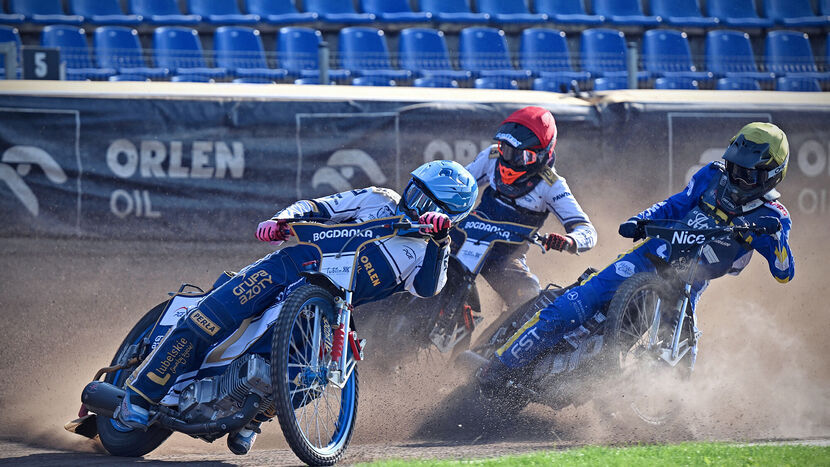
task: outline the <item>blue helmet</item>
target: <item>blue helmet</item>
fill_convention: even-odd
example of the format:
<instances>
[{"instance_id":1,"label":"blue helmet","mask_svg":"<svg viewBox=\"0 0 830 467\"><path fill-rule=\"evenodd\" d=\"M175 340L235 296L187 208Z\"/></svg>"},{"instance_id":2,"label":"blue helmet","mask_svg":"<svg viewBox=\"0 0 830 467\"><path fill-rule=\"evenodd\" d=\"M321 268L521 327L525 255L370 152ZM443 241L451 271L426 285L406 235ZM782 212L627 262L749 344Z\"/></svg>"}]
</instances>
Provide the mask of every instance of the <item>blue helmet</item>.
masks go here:
<instances>
[{"instance_id":1,"label":"blue helmet","mask_svg":"<svg viewBox=\"0 0 830 467\"><path fill-rule=\"evenodd\" d=\"M456 162L440 160L426 163L411 172L412 177L404 191L398 206L399 214L405 214L412 220L417 220L421 215L431 211L443 213L447 215L453 223L457 223L466 217L473 209L478 193L478 188L476 180L463 166Z\"/></svg>"}]
</instances>

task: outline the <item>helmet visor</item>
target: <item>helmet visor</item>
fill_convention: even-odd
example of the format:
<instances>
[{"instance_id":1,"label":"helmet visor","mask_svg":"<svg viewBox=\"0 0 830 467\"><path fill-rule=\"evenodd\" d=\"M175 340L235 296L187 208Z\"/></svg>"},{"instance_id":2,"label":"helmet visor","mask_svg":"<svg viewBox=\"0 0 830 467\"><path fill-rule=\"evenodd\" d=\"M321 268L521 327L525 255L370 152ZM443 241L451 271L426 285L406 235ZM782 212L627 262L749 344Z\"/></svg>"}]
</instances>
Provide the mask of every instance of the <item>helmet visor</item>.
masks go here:
<instances>
[{"instance_id":1,"label":"helmet visor","mask_svg":"<svg viewBox=\"0 0 830 467\"><path fill-rule=\"evenodd\" d=\"M497 148L500 157L507 163L515 167L527 166L536 163L539 159L538 152L530 149L518 149L503 141L498 141Z\"/></svg>"},{"instance_id":2,"label":"helmet visor","mask_svg":"<svg viewBox=\"0 0 830 467\"><path fill-rule=\"evenodd\" d=\"M760 170L743 167L730 161L727 164L727 169L730 182L742 190L750 190L761 185L763 181L763 175Z\"/></svg>"},{"instance_id":3,"label":"helmet visor","mask_svg":"<svg viewBox=\"0 0 830 467\"><path fill-rule=\"evenodd\" d=\"M422 215L428 212L436 212L446 214L450 219L454 223L466 216L466 211L462 213L452 213L442 207L437 203L412 180L404 191L402 200L409 213L415 220Z\"/></svg>"}]
</instances>

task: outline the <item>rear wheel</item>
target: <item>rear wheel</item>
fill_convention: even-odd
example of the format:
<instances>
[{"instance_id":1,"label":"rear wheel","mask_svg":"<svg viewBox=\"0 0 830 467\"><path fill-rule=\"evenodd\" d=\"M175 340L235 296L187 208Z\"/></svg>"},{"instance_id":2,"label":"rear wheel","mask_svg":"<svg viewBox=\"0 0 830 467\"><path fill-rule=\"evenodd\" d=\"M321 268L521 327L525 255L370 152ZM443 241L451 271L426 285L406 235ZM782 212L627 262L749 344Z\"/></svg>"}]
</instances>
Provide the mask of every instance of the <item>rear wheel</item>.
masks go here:
<instances>
[{"instance_id":1,"label":"rear wheel","mask_svg":"<svg viewBox=\"0 0 830 467\"><path fill-rule=\"evenodd\" d=\"M114 456L133 457L140 457L152 451L168 438L172 432L156 425L151 427L146 431L137 430L125 426L108 417L97 416L96 421L99 436L102 444L107 451ZM165 309L168 302L163 302L150 310L133 328L121 344L111 364L114 365L121 361L132 345L138 344L152 329ZM128 377L139 364L106 375L105 381L123 388Z\"/></svg>"}]
</instances>

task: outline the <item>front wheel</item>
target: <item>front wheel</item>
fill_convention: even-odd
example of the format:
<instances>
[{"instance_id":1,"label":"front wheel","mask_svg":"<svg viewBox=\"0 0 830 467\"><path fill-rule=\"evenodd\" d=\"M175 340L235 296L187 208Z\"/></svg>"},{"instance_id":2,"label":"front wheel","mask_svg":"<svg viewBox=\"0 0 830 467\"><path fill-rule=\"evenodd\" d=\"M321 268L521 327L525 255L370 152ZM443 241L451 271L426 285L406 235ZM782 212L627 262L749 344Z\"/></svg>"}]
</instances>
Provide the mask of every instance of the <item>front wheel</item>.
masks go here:
<instances>
[{"instance_id":1,"label":"front wheel","mask_svg":"<svg viewBox=\"0 0 830 467\"><path fill-rule=\"evenodd\" d=\"M298 289L285 301L275 325L271 353L272 376L277 414L285 439L295 454L304 462L311 465L332 465L341 459L352 436L356 417L358 397L358 375L356 367L342 389L328 381L332 345L337 316L333 296L325 289L312 285L305 285ZM315 349L314 344L315 331L319 332L320 346ZM318 363L314 364L312 357L316 354Z\"/></svg>"}]
</instances>

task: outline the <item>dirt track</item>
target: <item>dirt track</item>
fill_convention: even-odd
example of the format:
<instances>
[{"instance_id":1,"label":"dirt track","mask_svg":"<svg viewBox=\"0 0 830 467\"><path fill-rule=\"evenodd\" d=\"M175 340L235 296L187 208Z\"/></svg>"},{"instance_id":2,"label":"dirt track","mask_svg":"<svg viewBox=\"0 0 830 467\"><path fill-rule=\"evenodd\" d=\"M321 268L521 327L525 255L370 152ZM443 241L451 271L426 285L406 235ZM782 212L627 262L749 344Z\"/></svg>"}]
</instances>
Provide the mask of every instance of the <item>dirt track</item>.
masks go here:
<instances>
[{"instance_id":1,"label":"dirt track","mask_svg":"<svg viewBox=\"0 0 830 467\"><path fill-rule=\"evenodd\" d=\"M811 253L809 246L826 243L826 225L799 223L791 241L797 258L797 280L785 287L773 281L759 256L739 278L728 277L713 283L700 304L703 339L693 384L682 391L685 410L680 428L668 432L614 428L589 405L557 411L531 405L510 426L480 426L458 423L457 414L434 409L458 384L459 376L436 358L405 362L391 373L373 366L372 355L382 350L369 347L369 359L361 368L361 403L355 435L346 462L392 457L443 457L480 456L583 444L704 439L741 440L830 436L830 338L830 314L826 310L827 252ZM106 363L119 342L138 317L183 281L206 286L224 269L238 269L269 251L266 246L250 243L235 245L62 240L0 239L0 312L4 318L0 333L0 437L28 444L0 443L0 463L14 460L36 465L99 464L113 460L96 454L94 444L63 431L62 425L77 414L80 390L98 368ZM274 424L266 427L254 454L242 459L228 454L222 439L211 445L180 435L175 435L148 459L173 463L194 461L237 464L296 463ZM543 280L570 282L587 265L602 267L630 243L612 237L619 216L611 205L605 218L587 205L601 234L600 247L579 257L532 257L530 263ZM482 283L487 314L491 317L501 305Z\"/></svg>"}]
</instances>

